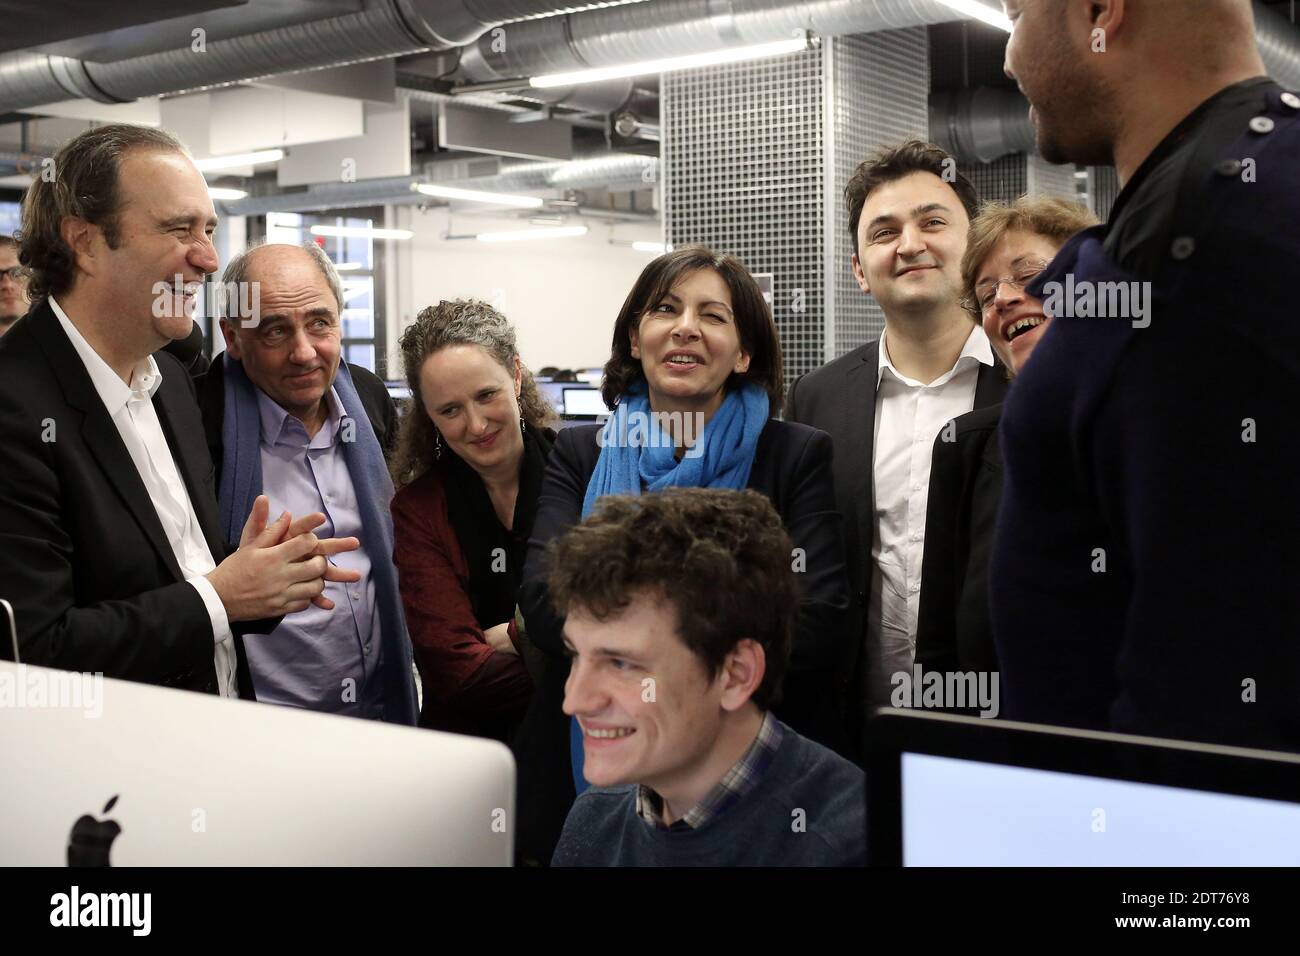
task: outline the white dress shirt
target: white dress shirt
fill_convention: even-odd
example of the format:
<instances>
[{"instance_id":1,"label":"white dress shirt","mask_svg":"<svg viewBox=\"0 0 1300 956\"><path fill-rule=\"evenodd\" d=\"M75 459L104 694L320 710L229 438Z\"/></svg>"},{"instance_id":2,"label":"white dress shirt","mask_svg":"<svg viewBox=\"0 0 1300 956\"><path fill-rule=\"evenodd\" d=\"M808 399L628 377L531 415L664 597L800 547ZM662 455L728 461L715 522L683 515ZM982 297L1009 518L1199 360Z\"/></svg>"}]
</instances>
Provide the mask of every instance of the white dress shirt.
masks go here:
<instances>
[{"instance_id":1,"label":"white dress shirt","mask_svg":"<svg viewBox=\"0 0 1300 956\"><path fill-rule=\"evenodd\" d=\"M874 526L868 648L873 660L870 700L873 706L887 705L892 688L891 675L901 671L911 673L914 660L929 482L933 444L941 428L954 417L972 411L980 365L994 365L991 347L981 326L974 325L953 368L927 385L899 373L890 359L884 332L880 340L874 432Z\"/></svg>"},{"instance_id":2,"label":"white dress shirt","mask_svg":"<svg viewBox=\"0 0 1300 956\"><path fill-rule=\"evenodd\" d=\"M82 361L96 391L112 419L148 493L185 580L196 588L209 614L214 638L214 662L221 696L238 697L233 637L225 609L211 582L204 576L216 567L184 483L179 474L151 398L161 384L161 371L151 355L140 361L133 367L130 386L124 383L82 336L52 296L49 304Z\"/></svg>"}]
</instances>

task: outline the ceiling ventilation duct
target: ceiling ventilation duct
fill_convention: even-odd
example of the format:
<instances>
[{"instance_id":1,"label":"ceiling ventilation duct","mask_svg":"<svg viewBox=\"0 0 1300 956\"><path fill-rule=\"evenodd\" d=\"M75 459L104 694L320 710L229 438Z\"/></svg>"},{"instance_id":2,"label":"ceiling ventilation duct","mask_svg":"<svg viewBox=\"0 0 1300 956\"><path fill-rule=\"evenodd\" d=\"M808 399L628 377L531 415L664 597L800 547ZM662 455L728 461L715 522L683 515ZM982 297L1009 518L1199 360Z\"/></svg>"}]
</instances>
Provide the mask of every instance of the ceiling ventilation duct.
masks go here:
<instances>
[{"instance_id":1,"label":"ceiling ventilation duct","mask_svg":"<svg viewBox=\"0 0 1300 956\"><path fill-rule=\"evenodd\" d=\"M1016 91L989 88L935 92L930 99L930 133L936 143L963 160L989 162L1009 153L1035 151L1035 131L1028 117L1029 101ZM1256 3L1254 7L1258 47L1268 75L1291 90L1300 90L1300 29L1272 9Z\"/></svg>"},{"instance_id":2,"label":"ceiling ventilation duct","mask_svg":"<svg viewBox=\"0 0 1300 956\"><path fill-rule=\"evenodd\" d=\"M657 159L623 154L606 154L564 162L502 162L495 176L455 179L437 178L439 182L484 192L514 193L555 189L644 189L657 180ZM220 203L223 214L236 216L261 215L271 212L298 212L388 204L397 205L427 203L429 198L413 191L415 183L431 181L432 177L420 176L317 185L297 192L248 198Z\"/></svg>"},{"instance_id":3,"label":"ceiling ventilation duct","mask_svg":"<svg viewBox=\"0 0 1300 956\"><path fill-rule=\"evenodd\" d=\"M981 87L932 93L929 102L929 127L931 140L959 159L989 163L1009 153L1033 153L1036 148L1034 128L1028 117L1029 103L1017 90Z\"/></svg>"},{"instance_id":4,"label":"ceiling ventilation duct","mask_svg":"<svg viewBox=\"0 0 1300 956\"><path fill-rule=\"evenodd\" d=\"M950 7L935 0L818 0L814 3L785 0L655 0L649 4L617 9L608 9L511 25L506 31L504 45L486 36L465 50L460 69L468 80L480 82L564 72L714 51L718 49L788 39L797 32L812 32L822 36L838 36L953 21L962 18Z\"/></svg>"},{"instance_id":5,"label":"ceiling ventilation duct","mask_svg":"<svg viewBox=\"0 0 1300 956\"><path fill-rule=\"evenodd\" d=\"M370 0L362 12L211 42L201 54L186 48L109 63L97 63L44 54L22 53L0 56L0 113L35 107L72 98L87 98L105 103L128 102L144 96L197 90L272 76L465 45L500 24L597 5L593 3L566 3L562 0Z\"/></svg>"}]
</instances>

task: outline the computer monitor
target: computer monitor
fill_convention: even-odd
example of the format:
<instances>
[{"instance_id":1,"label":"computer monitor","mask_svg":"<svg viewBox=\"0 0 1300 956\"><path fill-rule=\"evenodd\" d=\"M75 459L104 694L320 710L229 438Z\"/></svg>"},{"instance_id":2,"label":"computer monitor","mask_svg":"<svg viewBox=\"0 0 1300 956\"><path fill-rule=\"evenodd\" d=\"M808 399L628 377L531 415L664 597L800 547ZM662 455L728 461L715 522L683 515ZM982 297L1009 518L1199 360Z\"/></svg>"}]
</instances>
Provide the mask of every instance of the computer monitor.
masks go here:
<instances>
[{"instance_id":1,"label":"computer monitor","mask_svg":"<svg viewBox=\"0 0 1300 956\"><path fill-rule=\"evenodd\" d=\"M558 414L564 414L564 391L566 387L572 387L563 383L553 382L539 379L537 385L543 397L548 401Z\"/></svg>"},{"instance_id":2,"label":"computer monitor","mask_svg":"<svg viewBox=\"0 0 1300 956\"><path fill-rule=\"evenodd\" d=\"M610 411L606 405L598 388L587 388L579 386L568 386L563 389L564 414L566 418L582 418L593 420L599 417L610 415Z\"/></svg>"},{"instance_id":3,"label":"computer monitor","mask_svg":"<svg viewBox=\"0 0 1300 956\"><path fill-rule=\"evenodd\" d=\"M64 866L70 861L115 865L511 865L515 829L513 756L495 741L109 679L0 662L0 741L5 783L0 789L0 865Z\"/></svg>"},{"instance_id":4,"label":"computer monitor","mask_svg":"<svg viewBox=\"0 0 1300 956\"><path fill-rule=\"evenodd\" d=\"M875 866L1294 866L1300 863L1300 756L1281 753L949 715L885 709L871 722L868 780L868 862Z\"/></svg>"}]
</instances>

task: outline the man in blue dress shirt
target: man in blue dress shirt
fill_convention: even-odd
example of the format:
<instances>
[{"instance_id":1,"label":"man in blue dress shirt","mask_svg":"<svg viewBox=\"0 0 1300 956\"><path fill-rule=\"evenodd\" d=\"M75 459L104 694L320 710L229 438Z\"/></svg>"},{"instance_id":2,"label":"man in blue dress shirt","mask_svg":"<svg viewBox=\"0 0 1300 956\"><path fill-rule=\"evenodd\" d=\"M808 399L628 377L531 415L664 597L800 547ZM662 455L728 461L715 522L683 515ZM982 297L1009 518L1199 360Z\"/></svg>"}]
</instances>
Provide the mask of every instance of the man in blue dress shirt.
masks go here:
<instances>
[{"instance_id":1,"label":"man in blue dress shirt","mask_svg":"<svg viewBox=\"0 0 1300 956\"><path fill-rule=\"evenodd\" d=\"M249 667L258 700L412 725L416 716L411 651L397 588L389 504L393 491L384 458L396 431L396 412L381 380L363 368L341 361L342 297L339 276L327 256L316 245L269 244L235 257L226 269L221 286L226 353L199 384L207 436L217 470L222 520L227 534L236 533L257 493L267 494L273 512L309 510L326 514L329 535L357 536L363 546L334 560L362 576L356 584L328 584L325 593L333 607L315 607L287 616L272 634L245 637Z\"/></svg>"}]
</instances>

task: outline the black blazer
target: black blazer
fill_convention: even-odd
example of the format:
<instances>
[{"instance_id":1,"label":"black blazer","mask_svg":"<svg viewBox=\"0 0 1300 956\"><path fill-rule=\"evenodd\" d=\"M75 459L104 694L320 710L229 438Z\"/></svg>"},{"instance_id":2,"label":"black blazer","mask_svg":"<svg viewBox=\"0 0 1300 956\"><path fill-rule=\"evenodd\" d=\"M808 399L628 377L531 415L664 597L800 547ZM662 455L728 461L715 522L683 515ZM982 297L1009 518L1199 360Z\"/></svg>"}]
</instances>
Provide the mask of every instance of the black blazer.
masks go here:
<instances>
[{"instance_id":1,"label":"black blazer","mask_svg":"<svg viewBox=\"0 0 1300 956\"><path fill-rule=\"evenodd\" d=\"M997 663L988 604L988 569L1003 480L998 428L1002 407L1000 403L956 417L951 441L944 441L943 432L936 438L932 459L922 571L916 659L925 671L997 671Z\"/></svg>"},{"instance_id":2,"label":"black blazer","mask_svg":"<svg viewBox=\"0 0 1300 956\"><path fill-rule=\"evenodd\" d=\"M109 677L215 693L214 643L209 614L196 588L186 583L142 480L82 362L47 302L41 301L0 340L0 444L6 461L0 472L0 594L14 605L22 660L32 664L79 671L98 671ZM154 354L163 379L152 400L212 556L219 563L227 553L220 534L212 464L205 447L191 377L171 355ZM241 697L253 694L239 633L267 622L240 625L235 637Z\"/></svg>"},{"instance_id":3,"label":"black blazer","mask_svg":"<svg viewBox=\"0 0 1300 956\"><path fill-rule=\"evenodd\" d=\"M363 367L348 362L348 367L361 402L386 458L390 458L396 444L399 428L399 420L396 407L383 381L376 375ZM214 480L219 487L224 456L222 434L224 419L224 358L219 354L204 375L196 377L195 382L209 454L215 466Z\"/></svg>"},{"instance_id":4,"label":"black blazer","mask_svg":"<svg viewBox=\"0 0 1300 956\"><path fill-rule=\"evenodd\" d=\"M849 601L840 517L835 508L831 439L811 427L771 420L759 436L748 486L771 499L795 546L806 549L806 571L801 577L803 599L782 701L774 711L801 733L846 746L847 742L833 737L843 724L832 691L834 667L846 637L844 621ZM561 710L569 667L562 640L563 621L550 605L546 583L545 545L579 521L585 492L599 456L599 424L561 430L548 463L527 558L519 601L531 642L548 656L545 670L515 747L519 766L520 850L523 857L548 862L574 797L569 749L569 719Z\"/></svg>"},{"instance_id":5,"label":"black blazer","mask_svg":"<svg viewBox=\"0 0 1300 956\"><path fill-rule=\"evenodd\" d=\"M796 379L789 388L784 418L788 421L802 422L827 432L835 443L834 477L837 503L844 519L848 571L853 597L846 627L858 640L846 641L838 672L847 701L848 734L862 747L861 734L868 712L865 640L871 573L871 553L875 532L875 509L873 480L875 413L880 341L879 337ZM974 401L976 410L1000 402L1008 385L1004 367L995 361L993 366L980 365Z\"/></svg>"}]
</instances>

